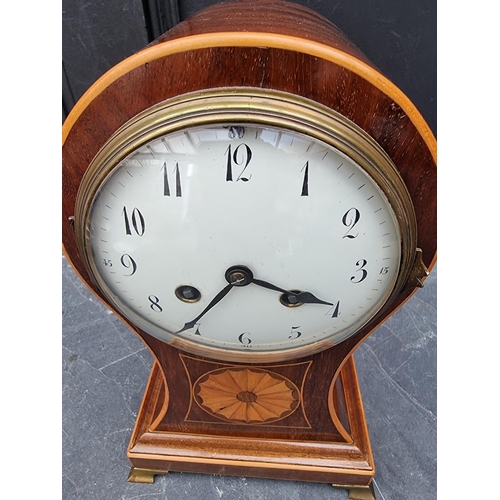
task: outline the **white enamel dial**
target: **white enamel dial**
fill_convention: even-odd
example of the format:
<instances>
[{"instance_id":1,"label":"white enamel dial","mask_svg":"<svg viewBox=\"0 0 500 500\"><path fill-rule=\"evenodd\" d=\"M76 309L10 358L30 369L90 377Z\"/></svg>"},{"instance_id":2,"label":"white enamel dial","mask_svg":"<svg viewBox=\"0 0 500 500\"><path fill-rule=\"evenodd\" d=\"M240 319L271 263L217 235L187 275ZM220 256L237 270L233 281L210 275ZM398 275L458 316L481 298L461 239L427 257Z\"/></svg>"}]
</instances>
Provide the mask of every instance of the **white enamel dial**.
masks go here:
<instances>
[{"instance_id":1,"label":"white enamel dial","mask_svg":"<svg viewBox=\"0 0 500 500\"><path fill-rule=\"evenodd\" d=\"M114 168L101 185L93 201L88 224L92 259L104 292L122 314L146 332L167 342L179 338L201 345L232 351L274 352L310 345L328 339L334 345L356 332L380 309L389 296L397 279L401 256L401 237L395 215L386 197L367 173L347 156L328 144L297 132L254 124L228 124L188 128L157 138L131 154Z\"/></svg>"}]
</instances>

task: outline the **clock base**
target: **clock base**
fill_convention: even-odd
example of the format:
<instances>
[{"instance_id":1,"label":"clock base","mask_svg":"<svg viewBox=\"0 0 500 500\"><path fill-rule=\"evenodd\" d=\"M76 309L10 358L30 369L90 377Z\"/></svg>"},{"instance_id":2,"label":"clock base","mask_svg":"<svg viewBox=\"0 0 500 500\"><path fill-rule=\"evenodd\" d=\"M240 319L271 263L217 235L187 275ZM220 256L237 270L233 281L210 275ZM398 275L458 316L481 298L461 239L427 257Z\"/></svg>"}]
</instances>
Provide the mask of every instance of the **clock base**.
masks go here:
<instances>
[{"instance_id":1,"label":"clock base","mask_svg":"<svg viewBox=\"0 0 500 500\"><path fill-rule=\"evenodd\" d=\"M345 399L350 431L347 442L338 442L302 439L296 431L288 439L250 438L187 432L158 430L158 409L165 405L165 380L158 362L153 367L130 443L127 455L133 467L128 478L129 482L152 483L155 475L165 474L170 471L199 473L327 483L350 491L350 498L361 500L375 498L372 483L375 471L357 376L353 357L349 355L339 374L343 382L339 385Z\"/></svg>"},{"instance_id":2,"label":"clock base","mask_svg":"<svg viewBox=\"0 0 500 500\"><path fill-rule=\"evenodd\" d=\"M132 466L128 479L129 482L137 483L152 484L154 481L156 475L165 475L169 472L136 468ZM349 486L332 484L333 487L345 489L349 490L349 499L354 500L375 500L375 496L372 482L369 486L363 486L351 487Z\"/></svg>"}]
</instances>

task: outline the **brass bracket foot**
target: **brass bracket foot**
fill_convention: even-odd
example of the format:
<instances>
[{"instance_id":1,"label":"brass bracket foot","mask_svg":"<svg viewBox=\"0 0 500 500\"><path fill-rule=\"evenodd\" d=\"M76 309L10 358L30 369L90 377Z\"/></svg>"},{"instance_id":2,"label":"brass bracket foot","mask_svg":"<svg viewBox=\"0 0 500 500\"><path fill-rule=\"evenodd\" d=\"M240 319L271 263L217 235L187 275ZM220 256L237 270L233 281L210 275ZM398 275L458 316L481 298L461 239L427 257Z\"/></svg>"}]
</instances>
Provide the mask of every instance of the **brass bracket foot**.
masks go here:
<instances>
[{"instance_id":1,"label":"brass bracket foot","mask_svg":"<svg viewBox=\"0 0 500 500\"><path fill-rule=\"evenodd\" d=\"M349 499L356 500L376 500L373 485L371 482L369 486L360 486L348 488L349 492Z\"/></svg>"},{"instance_id":2,"label":"brass bracket foot","mask_svg":"<svg viewBox=\"0 0 500 500\"><path fill-rule=\"evenodd\" d=\"M376 500L373 485L373 483L369 483L371 484L367 486L356 486L333 484L335 488L347 489L349 492L348 498L352 500Z\"/></svg>"},{"instance_id":3,"label":"brass bracket foot","mask_svg":"<svg viewBox=\"0 0 500 500\"><path fill-rule=\"evenodd\" d=\"M139 483L146 483L150 484L154 483L155 475L165 475L169 472L132 467L129 474L128 478L128 482Z\"/></svg>"}]
</instances>

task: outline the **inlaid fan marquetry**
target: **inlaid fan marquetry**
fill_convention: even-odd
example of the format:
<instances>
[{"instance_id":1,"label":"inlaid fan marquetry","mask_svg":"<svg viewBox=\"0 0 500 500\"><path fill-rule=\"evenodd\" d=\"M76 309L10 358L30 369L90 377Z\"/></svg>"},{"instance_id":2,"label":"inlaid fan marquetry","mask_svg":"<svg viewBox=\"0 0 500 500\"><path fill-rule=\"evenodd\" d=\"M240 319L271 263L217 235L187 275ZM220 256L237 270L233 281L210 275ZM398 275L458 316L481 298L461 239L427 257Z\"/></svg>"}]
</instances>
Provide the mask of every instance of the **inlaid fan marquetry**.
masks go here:
<instances>
[{"instance_id":1,"label":"inlaid fan marquetry","mask_svg":"<svg viewBox=\"0 0 500 500\"><path fill-rule=\"evenodd\" d=\"M266 371L265 370L247 369L228 369L216 370L202 377L195 385L195 400L202 409L215 416L236 423L252 424L273 422L289 416L299 406L299 390L291 381L280 375Z\"/></svg>"}]
</instances>

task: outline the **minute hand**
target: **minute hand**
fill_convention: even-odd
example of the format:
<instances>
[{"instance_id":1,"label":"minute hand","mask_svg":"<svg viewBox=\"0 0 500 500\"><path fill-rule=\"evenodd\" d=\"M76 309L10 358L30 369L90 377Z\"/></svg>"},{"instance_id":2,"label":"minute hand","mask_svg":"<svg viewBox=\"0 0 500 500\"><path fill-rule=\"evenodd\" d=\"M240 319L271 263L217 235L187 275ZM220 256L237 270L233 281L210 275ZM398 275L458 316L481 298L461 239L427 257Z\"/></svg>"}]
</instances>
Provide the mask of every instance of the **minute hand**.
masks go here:
<instances>
[{"instance_id":1,"label":"minute hand","mask_svg":"<svg viewBox=\"0 0 500 500\"><path fill-rule=\"evenodd\" d=\"M306 291L295 292L283 289L265 281L253 278L252 283L265 288L276 291L281 292L287 295L291 295L295 297L298 302L316 304L332 305L334 304L319 299L311 293Z\"/></svg>"},{"instance_id":2,"label":"minute hand","mask_svg":"<svg viewBox=\"0 0 500 500\"><path fill-rule=\"evenodd\" d=\"M175 333L177 334L189 329L193 328L198 321L202 317L211 309L225 297L233 287L233 285L229 284L217 294L201 313L194 319L192 321L185 323L184 327L176 332Z\"/></svg>"}]
</instances>

